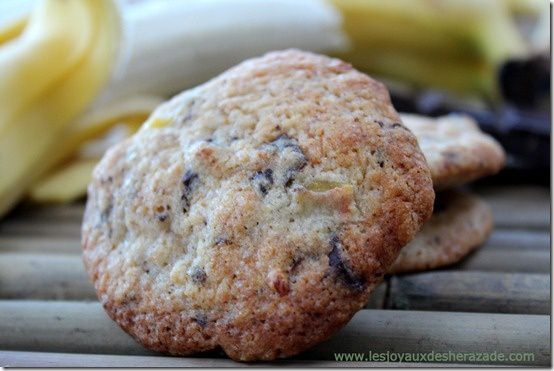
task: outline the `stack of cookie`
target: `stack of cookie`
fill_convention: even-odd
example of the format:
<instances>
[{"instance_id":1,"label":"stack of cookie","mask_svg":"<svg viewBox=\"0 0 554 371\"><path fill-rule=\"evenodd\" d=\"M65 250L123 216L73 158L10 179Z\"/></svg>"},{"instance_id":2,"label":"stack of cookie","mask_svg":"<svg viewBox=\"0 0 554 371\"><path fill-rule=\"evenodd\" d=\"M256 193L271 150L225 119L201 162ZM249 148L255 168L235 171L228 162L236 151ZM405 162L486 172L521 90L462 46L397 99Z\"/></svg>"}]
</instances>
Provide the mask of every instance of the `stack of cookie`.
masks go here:
<instances>
[{"instance_id":1,"label":"stack of cookie","mask_svg":"<svg viewBox=\"0 0 554 371\"><path fill-rule=\"evenodd\" d=\"M248 60L199 87L182 93L157 108L137 134L111 148L94 171L83 222L82 239L85 266L106 311L126 331L149 348L181 356L220 347L235 360L267 360L294 355L330 337L363 308L372 292L390 270L400 253L432 215L434 195L433 180L437 188L451 187L495 171L504 160L501 149L469 125L432 124L420 119L406 117L411 130L407 129L392 105L385 87L342 61L291 49ZM437 240L438 252L422 253L429 235L444 225L450 234L490 228L490 217L472 197L445 193L445 210L438 213L406 250L411 267L431 267L427 255L451 255L448 236ZM406 270L404 257L392 269ZM482 217L468 219L477 226L465 226L468 214Z\"/></svg>"},{"instance_id":2,"label":"stack of cookie","mask_svg":"<svg viewBox=\"0 0 554 371\"><path fill-rule=\"evenodd\" d=\"M430 168L436 195L433 216L410 243L403 248L390 273L412 272L436 268L456 263L485 241L492 229L493 224L492 213L489 206L476 196L455 189L477 179L497 173L505 164L505 154L501 146L490 136L482 132L469 116L453 114L435 119L409 114L401 114L402 121L415 135Z\"/></svg>"}]
</instances>

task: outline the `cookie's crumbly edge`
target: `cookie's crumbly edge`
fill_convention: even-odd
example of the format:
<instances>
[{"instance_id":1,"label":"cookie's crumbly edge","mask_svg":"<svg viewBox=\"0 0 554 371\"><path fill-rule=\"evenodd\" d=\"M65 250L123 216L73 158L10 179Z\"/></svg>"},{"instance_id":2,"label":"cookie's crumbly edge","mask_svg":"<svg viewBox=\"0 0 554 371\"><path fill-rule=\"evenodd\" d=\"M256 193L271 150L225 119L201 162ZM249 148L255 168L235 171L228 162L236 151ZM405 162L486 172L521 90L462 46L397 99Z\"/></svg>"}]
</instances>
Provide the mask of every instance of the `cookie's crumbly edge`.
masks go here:
<instances>
[{"instance_id":1,"label":"cookie's crumbly edge","mask_svg":"<svg viewBox=\"0 0 554 371\"><path fill-rule=\"evenodd\" d=\"M381 236L372 235L364 226L350 226L341 236L346 260L355 265L366 280L368 286L356 294L332 281L324 281L313 285L308 278L295 295L288 295L283 301L290 301L289 309L261 318L256 317L257 308L252 308L252 317L230 323L223 321L209 322L203 326L188 313L167 311L153 303L150 311L137 310L137 302L114 303L108 291L109 274L99 262L102 258L91 252L97 243L106 243L95 226L88 223L91 214L100 212L94 201L95 188L101 187L110 173L117 165L129 142L125 142L111 149L94 173L93 185L89 189L89 200L83 226L83 244L85 251L85 264L98 292L100 300L110 316L128 332L149 348L178 355L185 355L222 346L229 356L238 360L271 359L293 355L327 338L346 323L356 311L363 307L370 292L380 281L396 257L400 248L414 236L421 224L429 218L434 195L428 169L413 136L399 124L400 120L390 104L388 93L383 85L360 73L357 79L349 88L359 91L373 91L388 121L395 122L385 135L405 146L391 146L387 150L387 158L405 172L407 186L394 184L395 180L381 176L383 183L389 185L383 197L384 203L375 210L376 222L384 232ZM309 68L313 57L320 63L322 57L292 51L281 53L272 53L263 58L265 63L290 62L279 68ZM357 138L353 135L343 135L335 145L347 146L356 143ZM332 68L338 71L351 70L351 66L333 59ZM232 74L243 68L256 68L256 63L249 61L232 69Z\"/></svg>"},{"instance_id":2,"label":"cookie's crumbly edge","mask_svg":"<svg viewBox=\"0 0 554 371\"><path fill-rule=\"evenodd\" d=\"M444 190L463 185L484 177L496 174L506 165L506 155L500 144L491 136L481 131L474 119L466 115L460 114L452 114L436 118L431 118L413 114L401 113L401 118L403 122L414 134L418 140L430 167L435 190ZM433 136L439 141L443 139L444 148L439 149L433 146L426 147L423 137L428 135ZM448 134L441 133L445 129L452 132ZM441 139L441 135L449 136Z\"/></svg>"},{"instance_id":3,"label":"cookie's crumbly edge","mask_svg":"<svg viewBox=\"0 0 554 371\"><path fill-rule=\"evenodd\" d=\"M456 191L447 191L442 194L438 194L437 198L443 204L444 210L439 209L423 227L413 240L406 246L402 250L396 261L391 268L390 273L404 273L428 270L450 265L458 262L482 244L489 236L493 227L493 218L490 206L484 201L478 197L467 193Z\"/></svg>"}]
</instances>

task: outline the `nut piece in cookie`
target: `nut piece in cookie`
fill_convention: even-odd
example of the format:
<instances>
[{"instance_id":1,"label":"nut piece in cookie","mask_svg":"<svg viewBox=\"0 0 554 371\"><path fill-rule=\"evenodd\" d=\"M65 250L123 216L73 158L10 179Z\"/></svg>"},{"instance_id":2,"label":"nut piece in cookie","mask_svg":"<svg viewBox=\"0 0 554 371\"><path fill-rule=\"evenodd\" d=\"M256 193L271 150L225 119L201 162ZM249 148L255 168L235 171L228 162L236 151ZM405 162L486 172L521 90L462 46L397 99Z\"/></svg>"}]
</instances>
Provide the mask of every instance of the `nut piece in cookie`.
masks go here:
<instances>
[{"instance_id":1,"label":"nut piece in cookie","mask_svg":"<svg viewBox=\"0 0 554 371\"><path fill-rule=\"evenodd\" d=\"M491 232L493 225L493 219L490 207L482 200L477 197L466 193L455 191L449 191L437 194L433 216L410 243L403 248L398 258L391 268L390 273L402 273L432 269L456 263L484 242Z\"/></svg>"},{"instance_id":2,"label":"nut piece in cookie","mask_svg":"<svg viewBox=\"0 0 554 371\"><path fill-rule=\"evenodd\" d=\"M489 135L481 131L475 121L469 116L458 114L453 114L437 118L432 118L410 114L401 114L402 121L407 128L411 130L418 140L421 149L426 158L431 171L434 186L436 190L440 190L462 185L483 177L497 173L505 164L505 154L499 143Z\"/></svg>"},{"instance_id":3,"label":"nut piece in cookie","mask_svg":"<svg viewBox=\"0 0 554 371\"><path fill-rule=\"evenodd\" d=\"M402 247L410 241L431 213L434 196L430 173L415 137L404 127L390 102L386 87L339 60L294 50L273 53L246 61L204 84L179 95L159 107L136 136L110 149L93 173L82 231L85 264L104 309L121 327L148 348L176 355L185 355L220 347L235 360L272 359L294 355L328 338L348 322L365 304L369 295L393 263Z\"/></svg>"}]
</instances>

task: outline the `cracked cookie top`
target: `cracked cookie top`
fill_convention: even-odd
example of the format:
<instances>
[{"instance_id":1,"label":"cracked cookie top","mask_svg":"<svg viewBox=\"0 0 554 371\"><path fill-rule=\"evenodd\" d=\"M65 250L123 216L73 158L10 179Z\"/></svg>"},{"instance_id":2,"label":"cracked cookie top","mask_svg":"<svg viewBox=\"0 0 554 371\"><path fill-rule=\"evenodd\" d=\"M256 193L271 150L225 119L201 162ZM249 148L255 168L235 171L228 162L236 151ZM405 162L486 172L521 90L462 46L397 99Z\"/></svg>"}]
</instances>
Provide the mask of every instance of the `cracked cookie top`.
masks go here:
<instances>
[{"instance_id":1,"label":"cracked cookie top","mask_svg":"<svg viewBox=\"0 0 554 371\"><path fill-rule=\"evenodd\" d=\"M369 294L395 260L401 247L410 241L431 213L434 196L429 170L414 136L402 125L384 86L339 60L290 49L247 61L200 86L184 92L159 107L135 136L111 148L93 173L82 232L85 265L107 312L129 333L150 348L175 354L188 354L221 346L230 357L241 360L270 359L293 355L326 338L345 324L365 303Z\"/></svg>"}]
</instances>

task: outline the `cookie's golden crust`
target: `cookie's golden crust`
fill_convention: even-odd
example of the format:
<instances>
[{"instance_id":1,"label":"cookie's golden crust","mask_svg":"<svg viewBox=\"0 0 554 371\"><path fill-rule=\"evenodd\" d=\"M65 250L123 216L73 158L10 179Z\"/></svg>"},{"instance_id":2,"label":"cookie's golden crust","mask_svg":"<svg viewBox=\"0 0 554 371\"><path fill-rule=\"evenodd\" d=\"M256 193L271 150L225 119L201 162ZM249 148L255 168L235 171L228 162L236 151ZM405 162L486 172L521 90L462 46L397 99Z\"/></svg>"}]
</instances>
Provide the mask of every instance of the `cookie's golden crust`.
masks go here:
<instances>
[{"instance_id":1,"label":"cookie's golden crust","mask_svg":"<svg viewBox=\"0 0 554 371\"><path fill-rule=\"evenodd\" d=\"M284 51L247 61L209 82L172 99L154 112L146 128L108 152L93 174L83 226L84 262L100 299L110 316L145 346L173 354L188 354L221 346L230 357L239 360L271 359L293 355L329 337L363 307L370 292L386 273L399 252L430 216L434 195L429 170L412 134L401 125L384 86L338 60L299 51Z\"/></svg>"},{"instance_id":2,"label":"cookie's golden crust","mask_svg":"<svg viewBox=\"0 0 554 371\"><path fill-rule=\"evenodd\" d=\"M421 149L430 167L434 186L436 190L440 190L452 188L498 172L505 164L505 154L501 146L489 135L481 131L473 119L468 116L456 114L440 117L435 119L411 114L401 114L402 122L415 134Z\"/></svg>"},{"instance_id":3,"label":"cookie's golden crust","mask_svg":"<svg viewBox=\"0 0 554 371\"><path fill-rule=\"evenodd\" d=\"M411 242L404 247L391 269L390 273L402 273L432 269L453 264L459 261L485 241L491 232L493 225L493 219L490 207L477 197L469 194L455 191L451 191L437 195L437 203L441 204L431 218Z\"/></svg>"}]
</instances>

